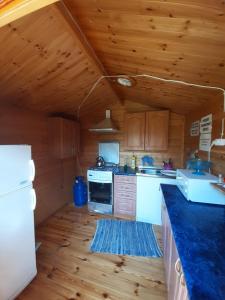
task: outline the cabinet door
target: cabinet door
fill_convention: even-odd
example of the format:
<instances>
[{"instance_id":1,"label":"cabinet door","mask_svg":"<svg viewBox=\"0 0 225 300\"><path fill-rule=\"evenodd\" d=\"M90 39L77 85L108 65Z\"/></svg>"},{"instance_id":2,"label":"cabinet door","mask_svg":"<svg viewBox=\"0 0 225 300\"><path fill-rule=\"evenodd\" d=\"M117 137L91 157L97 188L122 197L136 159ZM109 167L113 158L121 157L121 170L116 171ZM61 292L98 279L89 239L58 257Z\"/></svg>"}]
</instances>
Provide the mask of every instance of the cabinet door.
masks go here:
<instances>
[{"instance_id":1,"label":"cabinet door","mask_svg":"<svg viewBox=\"0 0 225 300\"><path fill-rule=\"evenodd\" d=\"M178 293L180 285L180 276L182 272L180 259L179 258L176 247L175 242L172 233L172 231L170 237L171 237L170 246L170 271L169 276L168 295L168 300L178 300Z\"/></svg>"},{"instance_id":2,"label":"cabinet door","mask_svg":"<svg viewBox=\"0 0 225 300\"><path fill-rule=\"evenodd\" d=\"M181 263L179 257L174 239L168 214L165 203L163 198L162 205L162 232L163 242L164 262L165 266L166 280L168 292L168 300L188 300L188 294L185 281L184 275L182 269Z\"/></svg>"},{"instance_id":3,"label":"cabinet door","mask_svg":"<svg viewBox=\"0 0 225 300\"><path fill-rule=\"evenodd\" d=\"M74 148L74 155L77 155L79 153L80 149L80 124L77 122L75 122L75 126L73 128L74 131L73 132Z\"/></svg>"},{"instance_id":4,"label":"cabinet door","mask_svg":"<svg viewBox=\"0 0 225 300\"><path fill-rule=\"evenodd\" d=\"M49 118L49 140L50 138L49 144L51 153L55 158L62 159L74 157L77 154L79 145L79 124L74 121L56 117L53 118Z\"/></svg>"},{"instance_id":5,"label":"cabinet door","mask_svg":"<svg viewBox=\"0 0 225 300\"><path fill-rule=\"evenodd\" d=\"M62 136L63 140L62 149L62 158L66 158L73 157L74 153L74 141L75 137L73 136L74 132L74 122L64 119L62 122L62 128L63 126L62 132L63 130Z\"/></svg>"},{"instance_id":6,"label":"cabinet door","mask_svg":"<svg viewBox=\"0 0 225 300\"><path fill-rule=\"evenodd\" d=\"M16 294L37 274L36 265L35 242L34 231L33 200L33 195L34 193L31 188L27 187L22 189L9 193L2 197L0 203L0 210L1 214L0 219L0 243L1 247L0 254L0 266L1 270L0 275L0 299L14 299Z\"/></svg>"},{"instance_id":7,"label":"cabinet door","mask_svg":"<svg viewBox=\"0 0 225 300\"><path fill-rule=\"evenodd\" d=\"M176 298L173 299L175 300L187 300L189 299L187 289L185 280L184 275L183 273L182 273L179 279L179 284L177 290Z\"/></svg>"},{"instance_id":8,"label":"cabinet door","mask_svg":"<svg viewBox=\"0 0 225 300\"><path fill-rule=\"evenodd\" d=\"M171 266L171 233L169 220L165 203L163 198L162 205L162 227L163 245L163 253L165 270L166 280L167 287L169 287L170 278Z\"/></svg>"},{"instance_id":9,"label":"cabinet door","mask_svg":"<svg viewBox=\"0 0 225 300\"><path fill-rule=\"evenodd\" d=\"M145 150L167 150L168 146L168 136L169 116L169 112L167 111L150 111L146 113L146 123L145 144Z\"/></svg>"},{"instance_id":10,"label":"cabinet door","mask_svg":"<svg viewBox=\"0 0 225 300\"><path fill-rule=\"evenodd\" d=\"M145 114L146 113L143 112L139 113L130 113L125 115L125 148L128 150L144 150L145 132Z\"/></svg>"},{"instance_id":11,"label":"cabinet door","mask_svg":"<svg viewBox=\"0 0 225 300\"><path fill-rule=\"evenodd\" d=\"M145 176L137 176L137 208L136 219L137 221L146 222L158 225L161 225L161 217L160 219L161 213L161 200L162 198L160 190L160 179L158 178L149 177Z\"/></svg>"},{"instance_id":12,"label":"cabinet door","mask_svg":"<svg viewBox=\"0 0 225 300\"><path fill-rule=\"evenodd\" d=\"M49 141L49 149L50 155L51 155L55 158L62 158L62 154L63 148L62 149L63 141L62 120L61 118L56 117L52 118L49 118L48 121L49 133L48 131Z\"/></svg>"}]
</instances>

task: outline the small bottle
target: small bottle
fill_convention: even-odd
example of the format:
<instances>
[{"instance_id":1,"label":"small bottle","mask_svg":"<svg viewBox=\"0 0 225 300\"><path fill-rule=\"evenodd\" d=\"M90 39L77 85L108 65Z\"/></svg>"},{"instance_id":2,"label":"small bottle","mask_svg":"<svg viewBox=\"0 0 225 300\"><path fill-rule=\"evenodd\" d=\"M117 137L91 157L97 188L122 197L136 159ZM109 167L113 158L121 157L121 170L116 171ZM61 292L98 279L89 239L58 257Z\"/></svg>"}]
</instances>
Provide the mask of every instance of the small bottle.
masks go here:
<instances>
[{"instance_id":1,"label":"small bottle","mask_svg":"<svg viewBox=\"0 0 225 300\"><path fill-rule=\"evenodd\" d=\"M131 168L134 169L136 168L136 157L133 153L131 160Z\"/></svg>"},{"instance_id":2,"label":"small bottle","mask_svg":"<svg viewBox=\"0 0 225 300\"><path fill-rule=\"evenodd\" d=\"M218 177L218 182L219 184L223 184L223 178L222 174L219 174Z\"/></svg>"},{"instance_id":3,"label":"small bottle","mask_svg":"<svg viewBox=\"0 0 225 300\"><path fill-rule=\"evenodd\" d=\"M127 173L128 169L128 163L129 161L127 156L126 155L124 162L124 172Z\"/></svg>"}]
</instances>

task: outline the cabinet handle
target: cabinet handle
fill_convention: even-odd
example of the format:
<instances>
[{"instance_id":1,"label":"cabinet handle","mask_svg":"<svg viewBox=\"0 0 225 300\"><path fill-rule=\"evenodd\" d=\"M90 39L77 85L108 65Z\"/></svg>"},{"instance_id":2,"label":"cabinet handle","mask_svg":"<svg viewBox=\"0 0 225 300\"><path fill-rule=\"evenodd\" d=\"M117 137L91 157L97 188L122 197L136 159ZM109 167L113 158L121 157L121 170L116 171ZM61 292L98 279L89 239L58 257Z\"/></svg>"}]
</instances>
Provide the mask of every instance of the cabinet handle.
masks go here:
<instances>
[{"instance_id":1,"label":"cabinet handle","mask_svg":"<svg viewBox=\"0 0 225 300\"><path fill-rule=\"evenodd\" d=\"M30 181L34 181L35 175L35 165L33 160L31 160L29 161L31 173L30 176Z\"/></svg>"},{"instance_id":2,"label":"cabinet handle","mask_svg":"<svg viewBox=\"0 0 225 300\"><path fill-rule=\"evenodd\" d=\"M182 286L186 286L185 277L184 279L184 274L182 273L180 278L180 282Z\"/></svg>"},{"instance_id":3,"label":"cabinet handle","mask_svg":"<svg viewBox=\"0 0 225 300\"><path fill-rule=\"evenodd\" d=\"M31 206L32 210L35 210L36 206L36 202L37 202L35 190L32 188L31 191L32 202Z\"/></svg>"},{"instance_id":4,"label":"cabinet handle","mask_svg":"<svg viewBox=\"0 0 225 300\"><path fill-rule=\"evenodd\" d=\"M176 272L180 277L181 273L181 266L180 259L178 258L175 264L175 270Z\"/></svg>"}]
</instances>

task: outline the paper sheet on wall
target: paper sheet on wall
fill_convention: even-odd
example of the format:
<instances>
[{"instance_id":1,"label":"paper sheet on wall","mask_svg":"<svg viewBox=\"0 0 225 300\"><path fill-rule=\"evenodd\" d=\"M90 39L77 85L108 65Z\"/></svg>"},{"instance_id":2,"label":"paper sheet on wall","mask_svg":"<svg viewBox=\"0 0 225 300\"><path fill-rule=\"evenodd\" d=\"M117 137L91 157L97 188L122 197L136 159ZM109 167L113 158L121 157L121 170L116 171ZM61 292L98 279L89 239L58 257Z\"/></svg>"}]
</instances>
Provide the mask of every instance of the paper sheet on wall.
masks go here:
<instances>
[{"instance_id":1,"label":"paper sheet on wall","mask_svg":"<svg viewBox=\"0 0 225 300\"><path fill-rule=\"evenodd\" d=\"M202 118L200 122L200 134L199 149L202 151L209 151L211 143L212 135L211 137L212 127L212 114L211 114Z\"/></svg>"},{"instance_id":2,"label":"paper sheet on wall","mask_svg":"<svg viewBox=\"0 0 225 300\"><path fill-rule=\"evenodd\" d=\"M200 121L196 121L191 124L190 133L191 136L198 136L199 135L199 131Z\"/></svg>"},{"instance_id":3,"label":"paper sheet on wall","mask_svg":"<svg viewBox=\"0 0 225 300\"><path fill-rule=\"evenodd\" d=\"M208 115L202 118L200 122L200 133L211 133L212 131L212 114Z\"/></svg>"},{"instance_id":4,"label":"paper sheet on wall","mask_svg":"<svg viewBox=\"0 0 225 300\"><path fill-rule=\"evenodd\" d=\"M199 149L202 151L209 151L209 150L211 143L211 133L204 133L200 135Z\"/></svg>"}]
</instances>

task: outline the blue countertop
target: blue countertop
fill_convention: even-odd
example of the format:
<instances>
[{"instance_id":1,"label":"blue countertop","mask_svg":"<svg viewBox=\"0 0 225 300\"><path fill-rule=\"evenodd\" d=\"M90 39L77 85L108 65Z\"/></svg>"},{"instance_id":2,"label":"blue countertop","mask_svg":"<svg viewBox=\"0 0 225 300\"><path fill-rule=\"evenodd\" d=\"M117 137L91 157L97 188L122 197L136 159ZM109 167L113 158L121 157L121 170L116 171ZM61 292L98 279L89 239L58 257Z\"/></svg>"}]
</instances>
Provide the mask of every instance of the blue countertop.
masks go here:
<instances>
[{"instance_id":1,"label":"blue countertop","mask_svg":"<svg viewBox=\"0 0 225 300\"><path fill-rule=\"evenodd\" d=\"M179 190L175 185L169 185L161 184L162 189L172 228L173 234L183 269L185 277L190 300L225 300L225 206L221 206L196 203L187 201Z\"/></svg>"}]
</instances>

